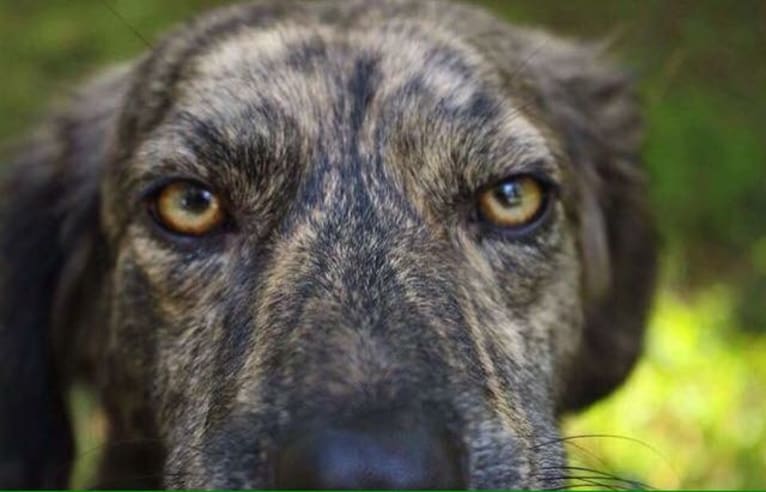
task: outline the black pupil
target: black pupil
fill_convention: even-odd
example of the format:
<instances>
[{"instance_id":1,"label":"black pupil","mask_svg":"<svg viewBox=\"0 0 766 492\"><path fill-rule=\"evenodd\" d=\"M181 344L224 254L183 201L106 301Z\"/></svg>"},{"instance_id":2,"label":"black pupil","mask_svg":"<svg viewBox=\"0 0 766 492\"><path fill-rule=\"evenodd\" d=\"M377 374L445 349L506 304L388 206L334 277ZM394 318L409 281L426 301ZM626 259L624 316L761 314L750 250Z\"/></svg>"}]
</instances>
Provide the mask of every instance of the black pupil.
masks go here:
<instances>
[{"instance_id":1,"label":"black pupil","mask_svg":"<svg viewBox=\"0 0 766 492\"><path fill-rule=\"evenodd\" d=\"M512 208L521 205L522 201L522 188L517 181L508 181L499 185L493 190L493 194L497 201L507 208Z\"/></svg>"},{"instance_id":2,"label":"black pupil","mask_svg":"<svg viewBox=\"0 0 766 492\"><path fill-rule=\"evenodd\" d=\"M181 197L181 202L180 204L183 209L193 214L201 214L207 211L210 207L213 200L213 196L211 192L203 188L191 185L191 186L186 187Z\"/></svg>"}]
</instances>

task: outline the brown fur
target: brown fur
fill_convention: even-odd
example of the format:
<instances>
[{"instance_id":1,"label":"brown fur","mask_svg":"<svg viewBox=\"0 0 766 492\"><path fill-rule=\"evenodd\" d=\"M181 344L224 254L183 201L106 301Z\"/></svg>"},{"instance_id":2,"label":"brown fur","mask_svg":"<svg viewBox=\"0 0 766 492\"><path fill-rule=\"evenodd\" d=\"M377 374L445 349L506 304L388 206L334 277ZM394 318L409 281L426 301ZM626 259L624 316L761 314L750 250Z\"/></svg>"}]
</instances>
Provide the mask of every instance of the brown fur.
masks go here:
<instances>
[{"instance_id":1,"label":"brown fur","mask_svg":"<svg viewBox=\"0 0 766 492\"><path fill-rule=\"evenodd\" d=\"M437 2L271 2L228 7L207 14L165 38L150 54L91 83L14 161L3 189L3 298L0 331L0 389L14 393L0 403L0 486L66 486L72 445L62 400L72 380L85 380L97 388L109 417L109 442L101 474L102 486L206 488L269 487L271 452L297 422L386 408L428 408L438 413L466 448L471 488L557 487L564 458L555 419L602 396L624 379L638 355L654 277L655 250L639 163L640 123L629 79L603 62L600 49L505 24L474 8ZM146 214L141 192L165 177L190 177L206 183L224 197L237 229L217 237L178 240L157 229ZM546 227L523 239L506 237L474 220L475 192L490 183L523 172L543 173L561 189Z\"/></svg>"}]
</instances>

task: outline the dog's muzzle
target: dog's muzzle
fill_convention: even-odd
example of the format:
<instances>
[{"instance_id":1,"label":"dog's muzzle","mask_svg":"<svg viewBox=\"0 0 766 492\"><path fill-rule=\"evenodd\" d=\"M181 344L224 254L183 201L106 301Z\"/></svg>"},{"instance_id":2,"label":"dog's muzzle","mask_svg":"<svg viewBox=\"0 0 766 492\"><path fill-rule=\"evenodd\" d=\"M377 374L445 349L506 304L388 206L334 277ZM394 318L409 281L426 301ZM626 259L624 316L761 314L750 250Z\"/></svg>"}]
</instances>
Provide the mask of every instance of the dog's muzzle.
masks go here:
<instances>
[{"instance_id":1,"label":"dog's muzzle","mask_svg":"<svg viewBox=\"0 0 766 492\"><path fill-rule=\"evenodd\" d=\"M285 489L465 489L464 455L458 442L432 419L410 413L387 413L369 414L330 425L318 424L293 434L276 456L275 486Z\"/></svg>"}]
</instances>

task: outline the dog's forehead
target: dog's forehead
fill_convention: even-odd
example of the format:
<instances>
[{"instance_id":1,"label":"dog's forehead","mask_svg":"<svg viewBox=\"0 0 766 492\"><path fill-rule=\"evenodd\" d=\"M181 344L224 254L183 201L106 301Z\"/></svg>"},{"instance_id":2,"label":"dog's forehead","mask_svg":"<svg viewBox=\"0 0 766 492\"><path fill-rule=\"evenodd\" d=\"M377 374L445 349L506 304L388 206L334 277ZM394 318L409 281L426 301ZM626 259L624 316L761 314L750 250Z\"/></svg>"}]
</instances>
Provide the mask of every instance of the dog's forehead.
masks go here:
<instances>
[{"instance_id":1,"label":"dog's forehead","mask_svg":"<svg viewBox=\"0 0 766 492\"><path fill-rule=\"evenodd\" d=\"M185 95L194 103L193 94L210 94L220 91L227 81L241 89L254 89L248 96L277 99L286 108L304 110L331 104L354 88L349 85L362 67L374 74L375 90L384 96L416 81L448 106L462 106L487 95L480 92L499 86L498 75L474 49L434 27L426 28L420 23L397 21L364 31L335 26L278 24L268 29L251 29L226 37L211 45L205 53L192 61Z\"/></svg>"},{"instance_id":2,"label":"dog's forehead","mask_svg":"<svg viewBox=\"0 0 766 492\"><path fill-rule=\"evenodd\" d=\"M403 20L392 20L373 27L357 28L293 23L281 23L268 28L244 29L215 41L185 67L183 76L176 89L175 114L183 114L215 128L234 145L255 135L275 144L283 141L286 128L310 148L322 141L326 147L340 148L350 138L362 153L384 140L389 144L405 139L410 147L442 146L461 145L467 153L466 142L482 143L484 152L504 154L494 158L507 164L512 161L551 160L548 143L539 125L525 114L525 95L509 93L503 82L502 74L475 49L437 26ZM482 138L492 138L495 149L489 149Z\"/></svg>"}]
</instances>

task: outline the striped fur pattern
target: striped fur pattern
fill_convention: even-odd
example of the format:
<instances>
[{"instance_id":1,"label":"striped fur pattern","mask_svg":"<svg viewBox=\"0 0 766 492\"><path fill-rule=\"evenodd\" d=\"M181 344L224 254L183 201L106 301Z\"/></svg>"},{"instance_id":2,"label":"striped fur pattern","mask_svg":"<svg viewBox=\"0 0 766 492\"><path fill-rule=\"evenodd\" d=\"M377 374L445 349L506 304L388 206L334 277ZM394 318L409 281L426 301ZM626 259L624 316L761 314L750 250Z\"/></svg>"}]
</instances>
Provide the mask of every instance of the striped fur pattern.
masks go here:
<instances>
[{"instance_id":1,"label":"striped fur pattern","mask_svg":"<svg viewBox=\"0 0 766 492\"><path fill-rule=\"evenodd\" d=\"M0 387L5 395L0 401L0 486L65 487L73 454L64 401L71 382L84 381L97 388L109 420L109 438L99 480L104 487L255 488L271 486L271 453L296 423L391 407L426 409L444 421L465 447L470 488L561 487L554 468L565 464L556 418L604 396L625 378L638 354L654 280L655 246L639 159L640 118L629 78L604 61L601 48L502 23L478 8L433 1L343 1L293 2L275 1L232 6L207 13L164 38L150 53L91 82L22 149L5 177L1 220ZM172 177L204 181L223 198L237 226L226 234L190 240L169 237L150 221L141 198L147 187ZM475 193L482 187L518 173L538 173L555 182L559 193L544 226L525 238L507 237L475 220Z\"/></svg>"}]
</instances>

